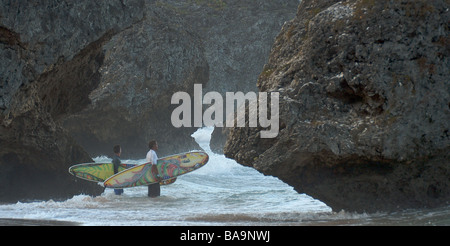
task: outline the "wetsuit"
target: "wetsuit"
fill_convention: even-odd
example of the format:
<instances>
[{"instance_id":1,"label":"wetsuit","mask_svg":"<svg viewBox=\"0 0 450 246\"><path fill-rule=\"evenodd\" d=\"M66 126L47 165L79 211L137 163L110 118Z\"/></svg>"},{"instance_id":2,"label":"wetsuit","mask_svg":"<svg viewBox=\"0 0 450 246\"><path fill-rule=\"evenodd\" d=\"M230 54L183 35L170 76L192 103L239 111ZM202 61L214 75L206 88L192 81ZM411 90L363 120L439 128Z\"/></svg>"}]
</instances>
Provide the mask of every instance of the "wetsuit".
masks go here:
<instances>
[{"instance_id":1,"label":"wetsuit","mask_svg":"<svg viewBox=\"0 0 450 246\"><path fill-rule=\"evenodd\" d=\"M120 156L114 155L112 160L113 166L114 174L118 173L118 169L121 163L121 161L119 157ZM123 189L114 189L114 193L117 195L121 195L123 193Z\"/></svg>"}]
</instances>

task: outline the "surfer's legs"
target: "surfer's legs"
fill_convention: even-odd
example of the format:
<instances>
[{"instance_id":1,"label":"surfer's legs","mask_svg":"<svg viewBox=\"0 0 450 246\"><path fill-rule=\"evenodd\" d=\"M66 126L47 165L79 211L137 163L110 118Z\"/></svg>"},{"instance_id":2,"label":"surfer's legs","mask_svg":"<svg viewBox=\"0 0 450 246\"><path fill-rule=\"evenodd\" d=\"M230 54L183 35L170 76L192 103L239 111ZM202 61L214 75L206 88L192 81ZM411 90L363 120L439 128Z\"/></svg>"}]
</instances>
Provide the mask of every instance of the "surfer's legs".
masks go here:
<instances>
[{"instance_id":1,"label":"surfer's legs","mask_svg":"<svg viewBox=\"0 0 450 246\"><path fill-rule=\"evenodd\" d=\"M124 190L123 192L123 189L114 189L114 193L117 195L119 195L123 194Z\"/></svg>"},{"instance_id":2,"label":"surfer's legs","mask_svg":"<svg viewBox=\"0 0 450 246\"><path fill-rule=\"evenodd\" d=\"M160 185L159 183L156 183L148 185L148 196L151 197L155 197L160 196Z\"/></svg>"}]
</instances>

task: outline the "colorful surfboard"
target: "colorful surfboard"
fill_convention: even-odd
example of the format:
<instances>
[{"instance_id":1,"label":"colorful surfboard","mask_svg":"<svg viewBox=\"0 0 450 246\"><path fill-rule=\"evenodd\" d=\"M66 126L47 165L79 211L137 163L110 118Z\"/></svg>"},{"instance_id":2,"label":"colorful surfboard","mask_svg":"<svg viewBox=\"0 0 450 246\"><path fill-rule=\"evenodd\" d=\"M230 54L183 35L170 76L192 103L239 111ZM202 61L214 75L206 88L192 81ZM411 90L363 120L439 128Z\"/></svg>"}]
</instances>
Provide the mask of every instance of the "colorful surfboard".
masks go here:
<instances>
[{"instance_id":1,"label":"colorful surfboard","mask_svg":"<svg viewBox=\"0 0 450 246\"><path fill-rule=\"evenodd\" d=\"M79 164L69 167L69 172L76 177L82 179L95 182L103 182L110 177L114 175L113 167L113 163L85 163ZM138 166L138 164L121 164L118 169L118 173L126 169L133 167ZM174 183L176 180L176 178L173 179L165 180L159 183L162 185L166 185Z\"/></svg>"},{"instance_id":2,"label":"colorful surfboard","mask_svg":"<svg viewBox=\"0 0 450 246\"><path fill-rule=\"evenodd\" d=\"M99 182L104 182L108 178L114 175L113 164L111 163L84 163L82 164L78 164L70 167L68 172L78 178L90 181ZM137 166L137 164L121 164L118 169L119 172L132 167Z\"/></svg>"},{"instance_id":3,"label":"colorful surfboard","mask_svg":"<svg viewBox=\"0 0 450 246\"><path fill-rule=\"evenodd\" d=\"M143 185L147 185L158 182L162 182L173 179L178 176L191 172L203 166L208 162L209 156L204 152L188 152L186 153L179 154L158 159L157 165L153 165L149 163L140 165L124 170L109 178L104 182L104 186L108 188L122 188L133 187Z\"/></svg>"}]
</instances>

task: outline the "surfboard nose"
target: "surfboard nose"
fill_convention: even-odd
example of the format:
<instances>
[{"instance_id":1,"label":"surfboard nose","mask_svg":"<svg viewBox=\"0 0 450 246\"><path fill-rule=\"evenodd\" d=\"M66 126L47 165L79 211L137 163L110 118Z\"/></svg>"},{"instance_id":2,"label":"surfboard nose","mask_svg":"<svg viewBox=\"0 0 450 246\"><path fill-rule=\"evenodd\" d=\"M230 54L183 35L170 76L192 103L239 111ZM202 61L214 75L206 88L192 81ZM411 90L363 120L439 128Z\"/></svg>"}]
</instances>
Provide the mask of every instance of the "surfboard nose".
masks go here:
<instances>
[{"instance_id":1,"label":"surfboard nose","mask_svg":"<svg viewBox=\"0 0 450 246\"><path fill-rule=\"evenodd\" d=\"M201 159L198 159L198 162L195 163L194 168L197 169L203 166L209 161L209 157L207 153L201 152Z\"/></svg>"},{"instance_id":2,"label":"surfboard nose","mask_svg":"<svg viewBox=\"0 0 450 246\"><path fill-rule=\"evenodd\" d=\"M203 152L199 152L198 154L200 158L198 159L200 159L196 166L199 165L199 167L198 168L205 165L208 161L209 159L209 155L207 153Z\"/></svg>"},{"instance_id":3,"label":"surfboard nose","mask_svg":"<svg viewBox=\"0 0 450 246\"><path fill-rule=\"evenodd\" d=\"M203 164L203 165L207 163L209 160L209 155L206 153L204 153L205 155L202 162Z\"/></svg>"},{"instance_id":4,"label":"surfboard nose","mask_svg":"<svg viewBox=\"0 0 450 246\"><path fill-rule=\"evenodd\" d=\"M190 153L186 153L181 159L180 167L185 168L194 168L196 169L204 165L208 162L209 158L208 154L207 154L204 152L188 152Z\"/></svg>"}]
</instances>

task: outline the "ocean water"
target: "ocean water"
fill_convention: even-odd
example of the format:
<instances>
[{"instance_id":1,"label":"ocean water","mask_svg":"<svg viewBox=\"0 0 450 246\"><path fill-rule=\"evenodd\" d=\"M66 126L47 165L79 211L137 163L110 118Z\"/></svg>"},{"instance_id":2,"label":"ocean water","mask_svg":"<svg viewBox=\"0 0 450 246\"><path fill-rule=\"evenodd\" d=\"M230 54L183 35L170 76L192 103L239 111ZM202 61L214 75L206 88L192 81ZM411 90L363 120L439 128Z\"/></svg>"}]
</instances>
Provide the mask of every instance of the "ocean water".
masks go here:
<instances>
[{"instance_id":1,"label":"ocean water","mask_svg":"<svg viewBox=\"0 0 450 246\"><path fill-rule=\"evenodd\" d=\"M123 196L115 196L112 189L106 189L102 196L92 197L85 195L78 195L65 201L55 201L51 200L27 203L4 204L0 206L0 224L11 219L26 220L54 221L68 221L90 226L117 225L131 226L136 225L165 226L172 225L195 226L234 225L240 226L245 225L266 226L289 225L450 225L450 207L430 210L412 210L392 213L359 214L342 211L334 212L325 204L304 194L299 194L291 187L274 177L265 176L251 168L242 166L232 160L211 152L209 144L212 128L202 128L192 135L199 144L210 156L209 163L197 171L180 176L174 184L161 186L161 196L156 198L147 198L147 187L137 187L125 189ZM100 162L109 161L108 157L96 157L95 161ZM128 163L144 163L144 160L122 160Z\"/></svg>"}]
</instances>

